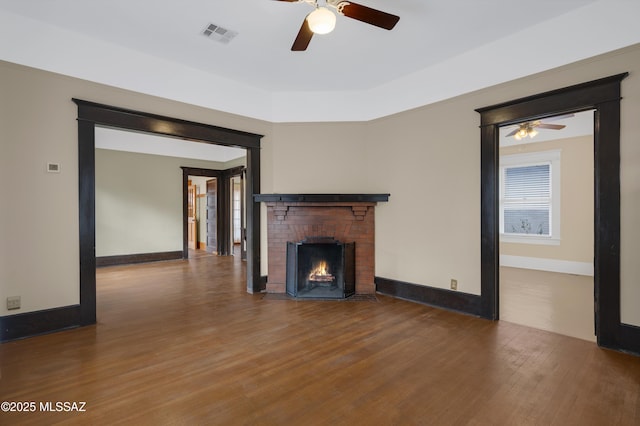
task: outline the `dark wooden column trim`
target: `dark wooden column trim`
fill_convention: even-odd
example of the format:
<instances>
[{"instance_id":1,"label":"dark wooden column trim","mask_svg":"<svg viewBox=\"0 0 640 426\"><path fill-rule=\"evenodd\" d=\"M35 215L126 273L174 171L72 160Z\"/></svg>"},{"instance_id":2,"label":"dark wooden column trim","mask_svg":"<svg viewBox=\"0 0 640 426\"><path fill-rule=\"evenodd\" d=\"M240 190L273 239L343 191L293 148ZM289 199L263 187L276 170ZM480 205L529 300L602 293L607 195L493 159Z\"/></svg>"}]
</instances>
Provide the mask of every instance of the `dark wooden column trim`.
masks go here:
<instances>
[{"instance_id":1,"label":"dark wooden column trim","mask_svg":"<svg viewBox=\"0 0 640 426\"><path fill-rule=\"evenodd\" d=\"M95 234L95 125L87 120L78 120L78 126L79 198L79 223L80 307L80 325L88 325L96 322L96 271Z\"/></svg>"},{"instance_id":2,"label":"dark wooden column trim","mask_svg":"<svg viewBox=\"0 0 640 426\"><path fill-rule=\"evenodd\" d=\"M486 318L494 320L499 319L499 293L497 284L499 280L499 243L498 239L499 225L499 210L498 206L499 178L498 172L499 162L497 145L499 132L496 126L483 126L481 130L481 172L480 180L481 186L481 243L482 247L481 254L481 292L480 315Z\"/></svg>"},{"instance_id":3,"label":"dark wooden column trim","mask_svg":"<svg viewBox=\"0 0 640 426\"><path fill-rule=\"evenodd\" d=\"M620 100L604 102L598 105L595 115L594 193L595 197L594 224L594 278L596 302L596 323L599 344L606 347L622 349L620 339L621 333L620 254Z\"/></svg>"},{"instance_id":4,"label":"dark wooden column trim","mask_svg":"<svg viewBox=\"0 0 640 426\"><path fill-rule=\"evenodd\" d=\"M261 278L261 257L260 252L261 222L260 203L254 200L254 194L259 194L260 190L260 179L261 167L260 152L259 148L252 148L247 149L246 198L247 236L247 248L252 255L247 254L247 291L250 293L256 293L266 289L266 284Z\"/></svg>"},{"instance_id":5,"label":"dark wooden column trim","mask_svg":"<svg viewBox=\"0 0 640 426\"><path fill-rule=\"evenodd\" d=\"M231 254L229 245L231 224L230 207L230 177L227 173L222 173L218 181L217 192L217 236L217 249L218 255L227 256Z\"/></svg>"}]
</instances>

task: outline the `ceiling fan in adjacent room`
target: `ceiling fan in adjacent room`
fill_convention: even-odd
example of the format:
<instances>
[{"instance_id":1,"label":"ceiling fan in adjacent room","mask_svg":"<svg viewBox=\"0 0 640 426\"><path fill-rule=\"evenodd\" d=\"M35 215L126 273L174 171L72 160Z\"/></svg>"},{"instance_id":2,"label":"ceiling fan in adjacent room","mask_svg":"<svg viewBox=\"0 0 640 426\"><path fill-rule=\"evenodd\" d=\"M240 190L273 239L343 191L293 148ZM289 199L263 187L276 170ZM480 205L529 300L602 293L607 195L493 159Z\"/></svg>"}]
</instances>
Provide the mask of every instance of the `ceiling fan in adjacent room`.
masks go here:
<instances>
[{"instance_id":1,"label":"ceiling fan in adjacent room","mask_svg":"<svg viewBox=\"0 0 640 426\"><path fill-rule=\"evenodd\" d=\"M566 125L552 124L547 123L549 121L554 121L569 118L574 116L574 114L566 114L557 116L551 117L545 119L547 122L543 122L542 120L529 121L518 124L518 127L506 135L506 137L514 136L516 140L520 140L528 136L531 138L535 137L538 133L538 129L560 130L566 127Z\"/></svg>"},{"instance_id":2,"label":"ceiling fan in adjacent room","mask_svg":"<svg viewBox=\"0 0 640 426\"><path fill-rule=\"evenodd\" d=\"M334 29L336 20L336 15L330 8L334 9L338 14L385 29L390 30L396 25L400 18L394 15L348 1L340 0L326 0L325 6L319 6L317 0L275 0L287 2L306 3L314 7L314 11L310 12L305 18L291 49L293 51L302 51L306 50L312 38L313 34L326 34L330 32Z\"/></svg>"}]
</instances>

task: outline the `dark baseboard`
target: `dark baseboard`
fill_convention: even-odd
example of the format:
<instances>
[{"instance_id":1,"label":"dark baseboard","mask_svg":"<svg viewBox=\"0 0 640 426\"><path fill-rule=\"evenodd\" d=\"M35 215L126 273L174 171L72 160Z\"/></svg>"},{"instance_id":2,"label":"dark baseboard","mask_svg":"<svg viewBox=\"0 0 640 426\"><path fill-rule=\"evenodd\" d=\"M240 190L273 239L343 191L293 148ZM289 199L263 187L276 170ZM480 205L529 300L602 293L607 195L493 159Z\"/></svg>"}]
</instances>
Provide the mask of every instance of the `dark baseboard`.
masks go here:
<instances>
[{"instance_id":1,"label":"dark baseboard","mask_svg":"<svg viewBox=\"0 0 640 426\"><path fill-rule=\"evenodd\" d=\"M260 277L260 290L265 292L267 283L268 276L265 275Z\"/></svg>"},{"instance_id":2,"label":"dark baseboard","mask_svg":"<svg viewBox=\"0 0 640 426\"><path fill-rule=\"evenodd\" d=\"M119 255L96 257L96 266L99 267L129 264L152 262L183 259L183 251L171 251L169 252L143 253L139 254Z\"/></svg>"},{"instance_id":3,"label":"dark baseboard","mask_svg":"<svg viewBox=\"0 0 640 426\"><path fill-rule=\"evenodd\" d=\"M626 324L620 324L620 348L613 348L625 352L632 353L632 354L640 356L640 327L635 326Z\"/></svg>"},{"instance_id":4,"label":"dark baseboard","mask_svg":"<svg viewBox=\"0 0 640 426\"><path fill-rule=\"evenodd\" d=\"M80 305L69 306L49 309L0 317L0 342L4 342L57 331L65 329L78 327L80 324Z\"/></svg>"},{"instance_id":5,"label":"dark baseboard","mask_svg":"<svg viewBox=\"0 0 640 426\"><path fill-rule=\"evenodd\" d=\"M445 309L459 312L476 316L481 316L481 296L444 289L409 283L380 277L375 277L376 291L382 294L391 296L406 300L425 304Z\"/></svg>"}]
</instances>

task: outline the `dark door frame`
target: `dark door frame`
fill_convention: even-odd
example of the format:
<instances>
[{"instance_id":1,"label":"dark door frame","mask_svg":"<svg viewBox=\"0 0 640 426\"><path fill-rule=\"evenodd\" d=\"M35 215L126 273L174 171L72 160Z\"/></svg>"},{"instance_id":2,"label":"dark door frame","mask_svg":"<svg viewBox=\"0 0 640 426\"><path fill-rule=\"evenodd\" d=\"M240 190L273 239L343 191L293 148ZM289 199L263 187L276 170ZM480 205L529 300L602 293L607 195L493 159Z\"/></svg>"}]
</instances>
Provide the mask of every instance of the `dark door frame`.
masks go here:
<instances>
[{"instance_id":1,"label":"dark door frame","mask_svg":"<svg viewBox=\"0 0 640 426\"><path fill-rule=\"evenodd\" d=\"M188 167L180 167L183 171L182 183L183 193L183 258L188 259L188 176L201 176L214 178L218 179L217 204L217 220L216 227L218 237L216 251L218 255L227 256L233 254L233 245L231 233L231 213L230 215L231 204L230 193L223 188L230 188L230 182L232 177L241 175L245 169L244 165L229 169L219 170Z\"/></svg>"},{"instance_id":2,"label":"dark door frame","mask_svg":"<svg viewBox=\"0 0 640 426\"><path fill-rule=\"evenodd\" d=\"M594 110L594 290L596 320L596 332L598 345L615 349L640 352L640 328L621 323L620 316L620 116L621 82L629 73L624 73L500 104L477 109L481 117L481 316L495 320L499 319L498 302L499 270L499 210L498 206L499 176L499 128L519 122L572 112Z\"/></svg>"},{"instance_id":3,"label":"dark door frame","mask_svg":"<svg viewBox=\"0 0 640 426\"><path fill-rule=\"evenodd\" d=\"M188 184L189 176L199 176L218 179L219 180L223 170L208 169L187 167L181 167L183 172L182 181L182 206L183 218L182 216L183 228L183 259L187 259L189 257L188 236ZM217 211L216 218L220 217L219 213L221 208L220 203L222 202L220 194L217 192ZM216 227L218 233L220 230L220 220L216 220ZM216 253L220 253L220 245L218 241L215 249Z\"/></svg>"},{"instance_id":4,"label":"dark door frame","mask_svg":"<svg viewBox=\"0 0 640 426\"><path fill-rule=\"evenodd\" d=\"M232 199L233 195L232 180L233 176L240 176L246 168L242 166L224 170L221 181L224 189L217 188L225 200L224 208L219 213L224 216L224 227L218 229L220 230L222 237L222 244L220 244L223 255L233 255L233 238L232 207Z\"/></svg>"},{"instance_id":5,"label":"dark door frame","mask_svg":"<svg viewBox=\"0 0 640 426\"><path fill-rule=\"evenodd\" d=\"M96 267L95 244L95 129L97 125L168 136L188 140L247 149L247 234L249 255L247 261L247 291L252 293L261 291L262 283L260 272L260 204L253 201L253 193L260 193L260 151L261 135L163 116L106 105L73 98L78 108L79 226L80 317L80 325L87 325L96 323Z\"/></svg>"},{"instance_id":6,"label":"dark door frame","mask_svg":"<svg viewBox=\"0 0 640 426\"><path fill-rule=\"evenodd\" d=\"M240 248L241 256L241 260L246 260L247 256L246 243L246 217L245 196L246 192L245 188L246 172L246 168L240 175L241 197L240 201L241 205L241 224L240 241L241 250Z\"/></svg>"},{"instance_id":7,"label":"dark door frame","mask_svg":"<svg viewBox=\"0 0 640 426\"><path fill-rule=\"evenodd\" d=\"M229 226L228 228L229 232L228 236L229 254L234 255L234 248L235 244L234 240L233 205L234 201L233 200L234 195L233 180L234 177L240 177L241 185L242 188L244 178L246 171L246 167L237 167L227 171L229 178L229 196L230 208L228 209L229 213ZM241 238L241 246L240 255L242 260L246 260L246 254L243 250L244 245L242 240L244 234L242 230L244 226L244 222L245 212L244 213L245 206L243 198L244 194L241 188L240 208Z\"/></svg>"}]
</instances>

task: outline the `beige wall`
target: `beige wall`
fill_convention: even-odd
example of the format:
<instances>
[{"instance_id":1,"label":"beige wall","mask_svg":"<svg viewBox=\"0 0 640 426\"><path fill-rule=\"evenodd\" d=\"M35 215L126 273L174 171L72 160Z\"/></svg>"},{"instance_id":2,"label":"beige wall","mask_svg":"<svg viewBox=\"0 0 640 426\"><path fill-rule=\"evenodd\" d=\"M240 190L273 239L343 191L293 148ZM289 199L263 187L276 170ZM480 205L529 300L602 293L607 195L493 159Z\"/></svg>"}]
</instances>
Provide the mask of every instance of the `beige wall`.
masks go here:
<instances>
[{"instance_id":1,"label":"beige wall","mask_svg":"<svg viewBox=\"0 0 640 426\"><path fill-rule=\"evenodd\" d=\"M458 279L459 291L480 294L480 182L479 115L473 109L626 71L632 74L623 82L622 121L622 321L640 326L640 280L640 264L635 257L640 248L640 228L635 223L640 214L640 144L636 143L640 126L640 50L638 46L628 49L366 123L275 124L182 104L0 62L0 87L5 127L2 132L2 197L16 207L1 209L2 262L0 300L10 295L22 295L24 308L11 314L78 303L78 212L76 106L69 100L73 97L266 135L262 147L262 191L269 192L391 192L390 202L380 204L376 212L376 275L447 289L450 277ZM60 161L64 172L57 175L43 173L46 161ZM23 208L36 198L44 209ZM266 231L263 227L262 248L266 249ZM263 274L267 259L263 252ZM1 304L0 315L8 314ZM37 258L38 268L31 266Z\"/></svg>"},{"instance_id":2,"label":"beige wall","mask_svg":"<svg viewBox=\"0 0 640 426\"><path fill-rule=\"evenodd\" d=\"M640 144L636 143L640 130L640 46L626 49L423 107L373 121L367 127L368 158L367 163L368 189L381 188L391 193L390 202L379 206L376 213L376 275L435 287L448 288L450 278L458 278L458 290L474 294L480 294L480 177L479 116L475 109L624 72L631 73L622 83L621 150L622 231L621 235L622 321L629 324L640 325L640 280L640 263L636 259L640 246L640 228L635 223L640 215Z\"/></svg>"},{"instance_id":3,"label":"beige wall","mask_svg":"<svg viewBox=\"0 0 640 426\"><path fill-rule=\"evenodd\" d=\"M500 243L500 254L591 263L593 262L593 208L594 204L593 171L593 136L585 136L500 148L500 155L521 154L559 149L561 153L560 179L561 185L561 238L560 245L544 245L536 244Z\"/></svg>"},{"instance_id":4,"label":"beige wall","mask_svg":"<svg viewBox=\"0 0 640 426\"><path fill-rule=\"evenodd\" d=\"M96 256L104 256L174 251L181 251L183 246L182 171L180 166L195 167L209 169L226 169L224 162L214 162L100 149L96 149Z\"/></svg>"},{"instance_id":5,"label":"beige wall","mask_svg":"<svg viewBox=\"0 0 640 426\"><path fill-rule=\"evenodd\" d=\"M474 112L472 99L455 99L372 122L367 130L369 191L377 189L391 194L389 202L380 204L376 210L376 276L449 289L450 279L458 279L458 289L463 292L480 294L480 195L479 178L480 174L479 115Z\"/></svg>"},{"instance_id":6,"label":"beige wall","mask_svg":"<svg viewBox=\"0 0 640 426\"><path fill-rule=\"evenodd\" d=\"M272 124L265 122L148 96L4 62L0 62L0 103L2 122L0 137L0 183L3 206L0 210L0 316L70 305L79 303L78 198L77 108L71 99L76 98L195 121L265 135L263 139L264 150L269 150ZM4 299L14 295L22 296L22 309L15 311L7 311ZM61 174L45 173L46 162L57 162L61 164Z\"/></svg>"},{"instance_id":7,"label":"beige wall","mask_svg":"<svg viewBox=\"0 0 640 426\"><path fill-rule=\"evenodd\" d=\"M362 192L367 183L367 177L365 171L365 162L367 147L364 138L366 123L287 123L283 124L275 124L273 136L274 141L271 164L265 166L265 173L269 165L273 173L273 193L355 193Z\"/></svg>"}]
</instances>

